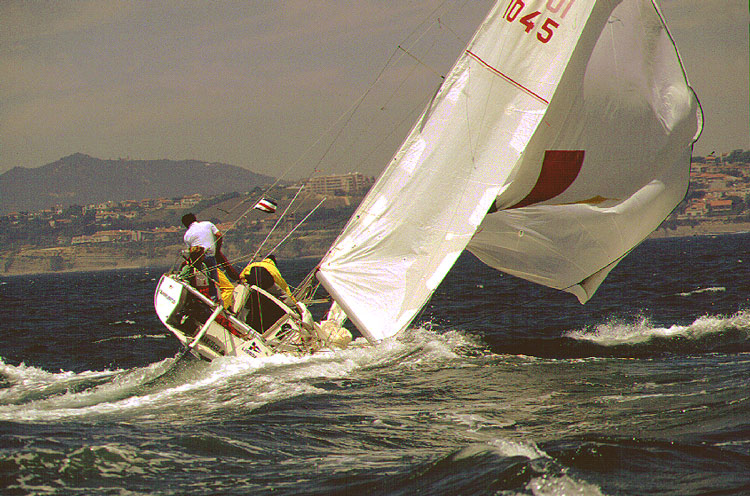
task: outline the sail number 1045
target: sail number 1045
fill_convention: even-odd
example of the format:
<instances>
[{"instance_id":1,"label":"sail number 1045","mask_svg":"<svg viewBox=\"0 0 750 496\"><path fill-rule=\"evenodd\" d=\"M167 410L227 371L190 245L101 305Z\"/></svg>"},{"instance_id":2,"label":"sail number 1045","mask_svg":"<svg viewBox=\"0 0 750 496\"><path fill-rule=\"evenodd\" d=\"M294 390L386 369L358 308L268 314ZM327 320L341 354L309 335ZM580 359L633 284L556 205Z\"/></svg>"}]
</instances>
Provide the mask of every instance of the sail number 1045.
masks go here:
<instances>
[{"instance_id":1,"label":"sail number 1045","mask_svg":"<svg viewBox=\"0 0 750 496\"><path fill-rule=\"evenodd\" d=\"M556 28L559 27L559 23L550 17L544 17L541 11L537 10L529 13L525 13L526 5L523 0L511 0L505 12L504 17L507 21L512 23L518 20L525 28L526 33L530 33L539 23L539 27L536 36L539 41L546 44L552 37ZM551 14L559 15L560 19L564 18L576 0L547 0L545 6L545 10Z\"/></svg>"}]
</instances>

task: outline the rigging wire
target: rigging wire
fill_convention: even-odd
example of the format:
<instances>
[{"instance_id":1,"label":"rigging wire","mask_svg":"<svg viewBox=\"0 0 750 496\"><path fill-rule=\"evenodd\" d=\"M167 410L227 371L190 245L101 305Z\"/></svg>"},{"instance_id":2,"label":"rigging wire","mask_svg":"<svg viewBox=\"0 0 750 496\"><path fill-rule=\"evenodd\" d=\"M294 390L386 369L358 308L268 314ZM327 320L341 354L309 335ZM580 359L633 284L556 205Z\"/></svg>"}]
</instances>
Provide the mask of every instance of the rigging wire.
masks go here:
<instances>
[{"instance_id":1,"label":"rigging wire","mask_svg":"<svg viewBox=\"0 0 750 496\"><path fill-rule=\"evenodd\" d=\"M305 186L301 186L297 191L291 202L289 203L284 211L278 218L276 222L263 241L258 247L251 260L255 260L258 254L262 248L276 229L283 219L302 191ZM325 197L324 199L321 201L325 201Z\"/></svg>"},{"instance_id":2,"label":"rigging wire","mask_svg":"<svg viewBox=\"0 0 750 496\"><path fill-rule=\"evenodd\" d=\"M408 46L416 46L436 25L440 28L447 27L442 21L440 17L435 18L436 13L443 9L450 0L444 0L413 30L404 39L393 51L375 78L365 90L362 95L327 128L314 143L307 147L293 163L269 186L261 193L259 198L252 202L249 207L224 230L225 234L234 229L239 222L252 210L259 201L269 194L271 190L279 185L284 178L301 163L305 156L328 136L333 129L339 128L315 165L311 173L302 180L302 185L266 237L252 256L251 261L256 258L267 241L280 224L298 198L305 185L316 173L320 172L319 167L328 155L367 98L382 78L388 68L401 60L402 56L407 55L443 80L444 76L414 55L403 45L419 31L423 31ZM412 114L412 110L370 151L359 163L363 164L396 130ZM254 196L248 196L227 211L221 210L229 215ZM383 109L394 97L395 91L381 108ZM283 242L299 227L299 223L282 241ZM452 33L457 39L462 40L453 30L448 27L448 31ZM241 257L233 260L233 263L247 258ZM302 222L312 215L311 211ZM314 207L316 211L323 202ZM412 76L413 71L404 79ZM297 207L293 213L297 211L301 207ZM279 248L280 242L274 249ZM458 6L451 10L458 10ZM469 2L466 0L463 5Z\"/></svg>"},{"instance_id":3,"label":"rigging wire","mask_svg":"<svg viewBox=\"0 0 750 496\"><path fill-rule=\"evenodd\" d=\"M444 76L414 55L404 46L409 39L427 23L430 19L434 18L435 14L447 4L449 0L446 0L439 5L406 37L402 43L399 43L378 75L355 105L347 118L345 123L337 133L330 145L327 147L325 152L316 165L315 171L318 171L318 167L329 153L335 143L341 135L344 129L351 121L354 115L368 95L379 81L387 68L399 53L399 57L395 59L396 62L400 61L403 56L407 55L421 65L425 67L431 72L439 77L442 82L445 78ZM376 145L359 163L362 164L380 147L411 114L410 112ZM431 25L420 34L410 45L415 46L436 24L439 28L445 26L439 17L432 21ZM312 279L312 275L320 268L317 265L304 280ZM386 104L393 99L395 93L394 91L380 110L384 109ZM415 72L412 69L399 87ZM449 29L453 36L462 41L460 37L451 29ZM465 0L464 7L469 0ZM458 9L457 5L454 10Z\"/></svg>"},{"instance_id":4,"label":"rigging wire","mask_svg":"<svg viewBox=\"0 0 750 496\"><path fill-rule=\"evenodd\" d=\"M338 126L344 117L348 116L319 160L311 173L302 181L303 185L318 171L318 167L327 155L363 102L381 78L399 50L395 48L391 55L374 80L356 102L351 106L335 121L325 130L317 140L303 151L295 162L286 169L276 180L273 184L266 188L260 196L243 214L239 216L225 232L232 230L242 218L244 218L254 207L256 203L266 195L275 187L298 165L311 149L318 145L331 130ZM231 212L245 201L245 200L229 210Z\"/></svg>"},{"instance_id":5,"label":"rigging wire","mask_svg":"<svg viewBox=\"0 0 750 496\"><path fill-rule=\"evenodd\" d=\"M296 231L317 209L325 202L326 198L323 198L296 226L271 250L267 253L270 255L272 253Z\"/></svg>"},{"instance_id":6,"label":"rigging wire","mask_svg":"<svg viewBox=\"0 0 750 496\"><path fill-rule=\"evenodd\" d=\"M335 144L362 104L382 78L388 68L400 61L404 54L408 55L442 79L445 77L411 53L404 46L409 39L435 17L436 13L442 9L451 0L444 0L416 27L415 27L393 51L375 78L358 100L333 123L314 144L309 147L303 152L302 157L311 149L322 141L323 137L335 127L346 117L341 127L317 163L312 173L306 178L307 180L320 170L318 168ZM422 31L410 45L414 46L437 24L443 25L439 18L431 22L430 26ZM394 97L392 93L382 108ZM301 161L300 157L292 167L297 165ZM458 10L458 6L451 10ZM459 37L451 30L455 37ZM464 5L469 1L465 0Z\"/></svg>"},{"instance_id":7,"label":"rigging wire","mask_svg":"<svg viewBox=\"0 0 750 496\"><path fill-rule=\"evenodd\" d=\"M414 54L412 48L417 46L430 31L436 26L441 29L446 28L464 47L468 43L444 22L441 17L436 17L437 13L450 1L446 0L439 5L411 32L398 45L381 72L368 89L368 92L377 84L388 65L395 65L406 55L417 63L401 80L401 81L380 106L380 110L384 110L391 102L408 80L413 77L415 71L418 66L424 67L430 72L440 78L441 84L445 77L434 68ZM370 151L358 162L359 166L365 163L396 131L402 127L404 122L410 117L414 110L405 115L399 122L391 126L391 131ZM465 7L469 0L464 0L463 3L446 10L442 15L448 15ZM433 41L429 46L421 49L430 53L438 41ZM421 28L422 32L412 41L409 41ZM424 25L431 21L430 26L424 29ZM424 100L416 107L425 106ZM325 157L325 154L318 163L318 166ZM335 138L338 139L341 133L340 131ZM331 149L333 142L326 153ZM346 124L351 120L352 114ZM353 143L349 148L354 148ZM395 53L399 55L396 59Z\"/></svg>"},{"instance_id":8,"label":"rigging wire","mask_svg":"<svg viewBox=\"0 0 750 496\"><path fill-rule=\"evenodd\" d=\"M429 70L438 77L445 80L445 76L440 74L439 72L412 54L407 50L400 45L398 45L398 49L402 51L407 55L420 64Z\"/></svg>"}]
</instances>

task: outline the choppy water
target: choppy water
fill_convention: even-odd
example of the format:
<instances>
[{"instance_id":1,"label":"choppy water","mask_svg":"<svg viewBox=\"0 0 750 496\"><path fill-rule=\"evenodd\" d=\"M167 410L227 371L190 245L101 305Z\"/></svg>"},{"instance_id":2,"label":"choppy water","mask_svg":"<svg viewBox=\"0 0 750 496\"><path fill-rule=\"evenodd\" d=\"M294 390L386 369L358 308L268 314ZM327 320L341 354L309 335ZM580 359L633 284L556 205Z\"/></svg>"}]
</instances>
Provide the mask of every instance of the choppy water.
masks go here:
<instances>
[{"instance_id":1,"label":"choppy water","mask_svg":"<svg viewBox=\"0 0 750 496\"><path fill-rule=\"evenodd\" d=\"M301 359L278 357L258 362L230 358L212 362L182 361L165 376L179 350L153 314L152 297L159 270L0 278L0 494L395 494L550 494L750 494L750 234L710 238L649 241L637 249L612 273L591 302L581 307L574 298L492 272L466 255L440 288L414 329L374 348ZM288 280L299 280L314 261L280 261Z\"/></svg>"}]
</instances>

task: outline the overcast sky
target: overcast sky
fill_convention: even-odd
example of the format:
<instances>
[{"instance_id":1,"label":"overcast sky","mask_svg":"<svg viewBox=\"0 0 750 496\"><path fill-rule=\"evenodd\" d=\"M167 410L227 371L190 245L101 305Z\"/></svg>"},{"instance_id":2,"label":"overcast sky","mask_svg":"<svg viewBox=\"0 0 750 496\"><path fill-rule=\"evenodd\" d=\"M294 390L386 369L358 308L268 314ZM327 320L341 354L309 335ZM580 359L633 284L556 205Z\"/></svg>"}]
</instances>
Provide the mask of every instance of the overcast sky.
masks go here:
<instances>
[{"instance_id":1,"label":"overcast sky","mask_svg":"<svg viewBox=\"0 0 750 496\"><path fill-rule=\"evenodd\" d=\"M291 168L288 178L304 176L315 168L328 172L358 171L374 175L378 174L440 81L436 74L447 71L491 5L491 0L358 0L134 1L68 1L40 2L4 0L0 4L0 174L15 166L38 167L78 151L100 158L167 159L196 159L226 163L277 176ZM728 152L738 148L750 149L748 69L748 0L658 0L676 42L690 80L700 98L705 115L705 129L694 153ZM358 102L394 53L388 70L350 121L337 120ZM413 34L423 21L440 16L441 22L419 41ZM318 161L344 122L347 128L323 161ZM396 48L400 44L407 46L420 62Z\"/></svg>"}]
</instances>

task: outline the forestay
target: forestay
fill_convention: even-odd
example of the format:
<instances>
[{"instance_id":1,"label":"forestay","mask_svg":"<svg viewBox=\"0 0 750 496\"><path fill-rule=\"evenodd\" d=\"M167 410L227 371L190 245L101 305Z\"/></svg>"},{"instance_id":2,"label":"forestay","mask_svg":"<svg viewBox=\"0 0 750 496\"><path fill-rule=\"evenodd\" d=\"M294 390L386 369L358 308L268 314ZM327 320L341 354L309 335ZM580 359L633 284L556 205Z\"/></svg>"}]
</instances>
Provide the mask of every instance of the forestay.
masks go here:
<instances>
[{"instance_id":1,"label":"forestay","mask_svg":"<svg viewBox=\"0 0 750 496\"><path fill-rule=\"evenodd\" d=\"M617 261L661 222L685 193L691 143L698 130L697 105L655 6L649 0L587 0L502 0L495 5L451 71L437 94L320 265L319 279L363 334L373 342L394 335L410 323L467 246L487 264L520 277L575 293L584 302Z\"/></svg>"}]
</instances>

